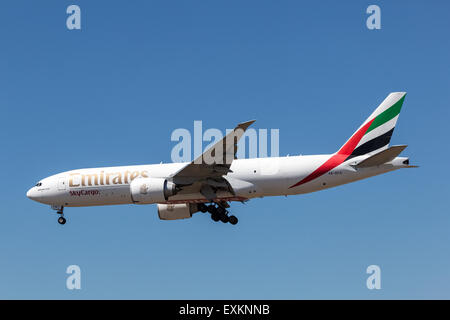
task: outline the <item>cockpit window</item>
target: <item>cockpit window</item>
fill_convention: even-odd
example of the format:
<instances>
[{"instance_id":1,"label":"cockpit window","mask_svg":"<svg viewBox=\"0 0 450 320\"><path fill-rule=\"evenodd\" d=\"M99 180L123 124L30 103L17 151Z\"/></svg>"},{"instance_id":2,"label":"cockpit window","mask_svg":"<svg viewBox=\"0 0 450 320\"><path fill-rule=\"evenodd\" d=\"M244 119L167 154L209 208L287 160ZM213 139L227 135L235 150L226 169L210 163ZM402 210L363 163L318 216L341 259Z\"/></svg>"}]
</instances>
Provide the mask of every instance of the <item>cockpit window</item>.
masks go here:
<instances>
[{"instance_id":1,"label":"cockpit window","mask_svg":"<svg viewBox=\"0 0 450 320\"><path fill-rule=\"evenodd\" d=\"M38 187L42 186L42 183L40 182L36 184L36 187Z\"/></svg>"}]
</instances>

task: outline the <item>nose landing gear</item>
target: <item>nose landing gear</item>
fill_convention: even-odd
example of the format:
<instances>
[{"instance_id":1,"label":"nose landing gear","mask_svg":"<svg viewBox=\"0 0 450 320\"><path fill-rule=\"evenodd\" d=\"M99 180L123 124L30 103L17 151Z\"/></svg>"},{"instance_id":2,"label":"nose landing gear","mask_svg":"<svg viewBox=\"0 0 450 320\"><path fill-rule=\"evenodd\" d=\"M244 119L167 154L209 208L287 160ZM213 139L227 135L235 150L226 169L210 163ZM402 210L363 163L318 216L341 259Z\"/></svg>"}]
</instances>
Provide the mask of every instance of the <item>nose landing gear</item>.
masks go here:
<instances>
[{"instance_id":1,"label":"nose landing gear","mask_svg":"<svg viewBox=\"0 0 450 320\"><path fill-rule=\"evenodd\" d=\"M64 225L66 223L66 219L62 216L58 218L58 223L62 225Z\"/></svg>"},{"instance_id":2,"label":"nose landing gear","mask_svg":"<svg viewBox=\"0 0 450 320\"><path fill-rule=\"evenodd\" d=\"M64 225L66 222L66 218L65 220L63 212L64 208L63 206L52 206L52 209L56 210L58 212L56 213L60 215L60 216L57 221L58 221L59 224Z\"/></svg>"},{"instance_id":3,"label":"nose landing gear","mask_svg":"<svg viewBox=\"0 0 450 320\"><path fill-rule=\"evenodd\" d=\"M211 219L216 222L220 221L224 223L229 223L235 226L238 222L238 218L233 215L229 215L229 213L227 209L221 205L220 204L214 205L216 204L206 205L202 203L198 205L199 210L204 213L209 212L211 215Z\"/></svg>"}]
</instances>

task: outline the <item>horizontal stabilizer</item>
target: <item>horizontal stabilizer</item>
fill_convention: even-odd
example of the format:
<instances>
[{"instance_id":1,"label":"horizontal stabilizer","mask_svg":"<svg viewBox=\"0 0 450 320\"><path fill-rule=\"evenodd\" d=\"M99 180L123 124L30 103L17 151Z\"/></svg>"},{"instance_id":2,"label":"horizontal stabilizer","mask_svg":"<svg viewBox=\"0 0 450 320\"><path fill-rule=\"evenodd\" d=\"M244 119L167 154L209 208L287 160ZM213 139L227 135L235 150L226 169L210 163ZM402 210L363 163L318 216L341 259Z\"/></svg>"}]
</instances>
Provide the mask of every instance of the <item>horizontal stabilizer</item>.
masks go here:
<instances>
[{"instance_id":1,"label":"horizontal stabilizer","mask_svg":"<svg viewBox=\"0 0 450 320\"><path fill-rule=\"evenodd\" d=\"M360 168L376 166L386 163L393 160L394 159L408 146L406 145L397 145L399 146L395 146L389 147L389 148L374 155L373 155L357 164L355 167Z\"/></svg>"}]
</instances>

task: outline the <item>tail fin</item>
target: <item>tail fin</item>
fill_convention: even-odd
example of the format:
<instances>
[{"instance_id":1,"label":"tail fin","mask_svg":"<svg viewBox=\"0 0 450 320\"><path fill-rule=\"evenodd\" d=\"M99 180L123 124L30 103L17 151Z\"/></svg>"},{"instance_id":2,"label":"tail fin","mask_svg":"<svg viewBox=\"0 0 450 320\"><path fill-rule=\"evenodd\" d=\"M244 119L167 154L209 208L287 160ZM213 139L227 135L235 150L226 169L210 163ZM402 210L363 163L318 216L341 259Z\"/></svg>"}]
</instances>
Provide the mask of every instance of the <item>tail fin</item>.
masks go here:
<instances>
[{"instance_id":1,"label":"tail fin","mask_svg":"<svg viewBox=\"0 0 450 320\"><path fill-rule=\"evenodd\" d=\"M407 92L392 92L385 99L378 107L338 151L339 154L348 156L346 160L360 155L371 154L381 151L387 148L394 130L406 93Z\"/></svg>"}]
</instances>

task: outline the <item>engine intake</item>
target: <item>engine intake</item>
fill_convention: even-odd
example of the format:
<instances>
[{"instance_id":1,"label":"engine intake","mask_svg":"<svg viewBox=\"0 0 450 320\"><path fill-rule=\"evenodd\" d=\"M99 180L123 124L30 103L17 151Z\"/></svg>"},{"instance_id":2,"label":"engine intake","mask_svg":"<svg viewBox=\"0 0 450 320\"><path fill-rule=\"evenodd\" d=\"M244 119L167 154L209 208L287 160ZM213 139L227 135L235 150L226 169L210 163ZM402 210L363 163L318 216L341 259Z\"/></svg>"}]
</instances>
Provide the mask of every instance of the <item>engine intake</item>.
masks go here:
<instances>
[{"instance_id":1,"label":"engine intake","mask_svg":"<svg viewBox=\"0 0 450 320\"><path fill-rule=\"evenodd\" d=\"M133 202L140 204L149 204L167 201L169 197L175 195L178 191L175 184L163 178L139 178L133 180L130 185L130 189L131 195Z\"/></svg>"}]
</instances>

